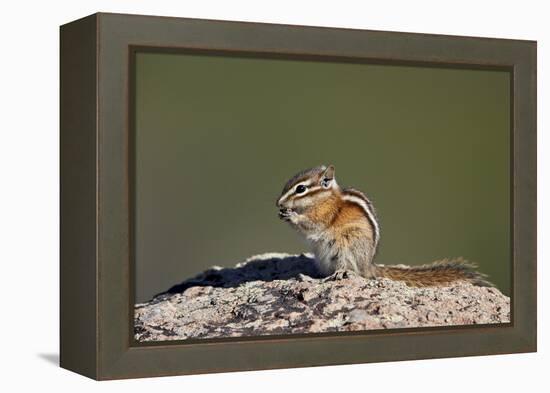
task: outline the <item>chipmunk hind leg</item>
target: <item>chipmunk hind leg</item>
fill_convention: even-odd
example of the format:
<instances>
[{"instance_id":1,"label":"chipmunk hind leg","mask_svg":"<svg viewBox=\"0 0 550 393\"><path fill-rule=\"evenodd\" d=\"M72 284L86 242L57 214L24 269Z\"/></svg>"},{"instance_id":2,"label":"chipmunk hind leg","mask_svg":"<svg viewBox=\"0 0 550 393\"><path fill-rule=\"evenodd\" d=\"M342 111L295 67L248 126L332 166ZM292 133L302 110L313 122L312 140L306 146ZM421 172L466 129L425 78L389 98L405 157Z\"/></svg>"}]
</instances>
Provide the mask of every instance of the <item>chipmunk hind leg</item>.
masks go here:
<instances>
[{"instance_id":1,"label":"chipmunk hind leg","mask_svg":"<svg viewBox=\"0 0 550 393\"><path fill-rule=\"evenodd\" d=\"M350 270L363 277L371 279L376 277L376 271L372 262L375 250L371 242L362 240L350 242L340 253L339 269Z\"/></svg>"},{"instance_id":2,"label":"chipmunk hind leg","mask_svg":"<svg viewBox=\"0 0 550 393\"><path fill-rule=\"evenodd\" d=\"M352 271L359 275L369 278L375 278L375 273L373 269L366 269L366 266L370 265L370 260L372 259L373 249L368 243L359 241L351 242L347 242L343 244L338 244L334 241L322 243L318 243L314 244L313 248L316 264L319 271L323 276L331 275L338 271ZM364 274L367 270L370 274Z\"/></svg>"}]
</instances>

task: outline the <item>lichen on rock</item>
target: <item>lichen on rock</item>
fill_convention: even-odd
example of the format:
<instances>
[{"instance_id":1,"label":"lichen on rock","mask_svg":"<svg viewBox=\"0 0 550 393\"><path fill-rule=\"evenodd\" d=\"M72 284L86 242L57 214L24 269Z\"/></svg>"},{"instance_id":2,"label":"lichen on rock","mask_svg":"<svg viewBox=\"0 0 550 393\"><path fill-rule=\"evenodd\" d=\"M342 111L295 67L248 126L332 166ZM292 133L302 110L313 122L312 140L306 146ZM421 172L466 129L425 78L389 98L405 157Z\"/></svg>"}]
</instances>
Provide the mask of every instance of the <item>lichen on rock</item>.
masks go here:
<instances>
[{"instance_id":1,"label":"lichen on rock","mask_svg":"<svg viewBox=\"0 0 550 393\"><path fill-rule=\"evenodd\" d=\"M268 253L250 258L232 268L213 267L155 297L151 301L135 305L135 338L139 342L209 338L312 333L441 326L505 323L510 322L510 299L495 288L475 286L463 281L447 287L411 288L401 282L384 279L368 280L351 272L346 272L325 278L319 277L310 254L295 255Z\"/></svg>"}]
</instances>

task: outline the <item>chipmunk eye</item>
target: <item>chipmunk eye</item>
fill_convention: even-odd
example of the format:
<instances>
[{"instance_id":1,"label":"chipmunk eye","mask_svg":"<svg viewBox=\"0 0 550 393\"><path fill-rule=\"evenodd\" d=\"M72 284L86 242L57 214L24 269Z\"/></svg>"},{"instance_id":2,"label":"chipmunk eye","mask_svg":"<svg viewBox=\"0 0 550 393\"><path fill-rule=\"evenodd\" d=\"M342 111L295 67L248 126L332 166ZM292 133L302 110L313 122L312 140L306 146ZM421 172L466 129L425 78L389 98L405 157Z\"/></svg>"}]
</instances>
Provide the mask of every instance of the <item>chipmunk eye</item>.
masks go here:
<instances>
[{"instance_id":1,"label":"chipmunk eye","mask_svg":"<svg viewBox=\"0 0 550 393\"><path fill-rule=\"evenodd\" d=\"M296 188L296 192L297 194L301 194L305 192L307 189L308 188L304 185L298 185Z\"/></svg>"}]
</instances>

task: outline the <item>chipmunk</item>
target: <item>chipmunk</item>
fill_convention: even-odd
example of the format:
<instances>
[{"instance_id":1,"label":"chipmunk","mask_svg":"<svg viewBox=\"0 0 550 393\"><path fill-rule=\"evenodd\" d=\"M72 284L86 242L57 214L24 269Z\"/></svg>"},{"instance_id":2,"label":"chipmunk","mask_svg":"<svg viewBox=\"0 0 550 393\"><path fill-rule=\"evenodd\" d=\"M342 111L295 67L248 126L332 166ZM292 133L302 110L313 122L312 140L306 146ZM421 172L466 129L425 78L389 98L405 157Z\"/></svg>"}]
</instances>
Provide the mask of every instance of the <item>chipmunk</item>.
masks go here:
<instances>
[{"instance_id":1,"label":"chipmunk","mask_svg":"<svg viewBox=\"0 0 550 393\"><path fill-rule=\"evenodd\" d=\"M460 258L443 260L420 266L410 266L398 265L390 266L378 265L373 262L380 239L380 225L373 205L367 196L354 188L340 188L335 179L335 168L331 165L312 168L298 173L287 182L276 204L279 209L279 217L304 235L312 247L318 270L325 277L344 270L351 270L367 279L384 278L405 282L408 286L441 286L450 284L456 281L466 281L479 286L493 286L485 279L485 275L475 270L476 266Z\"/></svg>"}]
</instances>

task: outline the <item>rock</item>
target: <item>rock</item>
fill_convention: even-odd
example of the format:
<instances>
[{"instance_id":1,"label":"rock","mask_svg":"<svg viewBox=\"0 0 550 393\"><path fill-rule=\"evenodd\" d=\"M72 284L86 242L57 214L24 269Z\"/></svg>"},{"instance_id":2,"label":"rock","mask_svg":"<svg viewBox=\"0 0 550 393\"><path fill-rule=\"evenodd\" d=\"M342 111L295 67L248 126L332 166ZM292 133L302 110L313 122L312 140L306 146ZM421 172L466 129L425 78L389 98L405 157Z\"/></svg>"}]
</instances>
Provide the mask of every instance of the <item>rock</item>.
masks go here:
<instances>
[{"instance_id":1,"label":"rock","mask_svg":"<svg viewBox=\"0 0 550 393\"><path fill-rule=\"evenodd\" d=\"M233 268L213 267L155 297L149 302L135 305L135 339L140 342L205 338L292 334L451 325L510 323L510 299L495 288L479 287L463 282L446 287L413 288L399 282L385 279L367 280L351 272L340 272L328 278L319 277L311 255L294 255L269 253L253 257Z\"/></svg>"}]
</instances>

